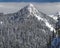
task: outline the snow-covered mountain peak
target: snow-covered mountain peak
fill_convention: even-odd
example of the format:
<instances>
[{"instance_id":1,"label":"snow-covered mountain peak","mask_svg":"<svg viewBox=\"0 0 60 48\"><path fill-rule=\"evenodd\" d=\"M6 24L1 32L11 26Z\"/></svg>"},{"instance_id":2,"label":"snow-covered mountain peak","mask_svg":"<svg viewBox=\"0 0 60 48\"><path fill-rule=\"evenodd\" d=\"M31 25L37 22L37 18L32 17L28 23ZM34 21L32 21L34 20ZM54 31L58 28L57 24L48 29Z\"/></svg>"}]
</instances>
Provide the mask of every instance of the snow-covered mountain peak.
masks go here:
<instances>
[{"instance_id":1,"label":"snow-covered mountain peak","mask_svg":"<svg viewBox=\"0 0 60 48\"><path fill-rule=\"evenodd\" d=\"M30 3L28 6L30 7L34 7L34 5Z\"/></svg>"},{"instance_id":2,"label":"snow-covered mountain peak","mask_svg":"<svg viewBox=\"0 0 60 48\"><path fill-rule=\"evenodd\" d=\"M23 8L19 11L18 10L19 15L23 15L21 14L26 15L24 14L30 15L38 13L38 11L34 6L34 5L30 3L31 4L29 4Z\"/></svg>"},{"instance_id":3,"label":"snow-covered mountain peak","mask_svg":"<svg viewBox=\"0 0 60 48\"><path fill-rule=\"evenodd\" d=\"M56 21L57 21L58 17L54 15L47 15L52 18Z\"/></svg>"},{"instance_id":4,"label":"snow-covered mountain peak","mask_svg":"<svg viewBox=\"0 0 60 48\"><path fill-rule=\"evenodd\" d=\"M52 18L41 12L37 9L35 8L33 4L30 4L21 9L18 13L18 15L24 18L25 19L26 18L30 18L31 16L34 20L34 16L40 23L41 21L45 23L45 26L49 29L51 30L49 31L53 31L54 30L54 26L53 25L55 22L56 21Z\"/></svg>"},{"instance_id":5,"label":"snow-covered mountain peak","mask_svg":"<svg viewBox=\"0 0 60 48\"><path fill-rule=\"evenodd\" d=\"M34 13L38 12L36 8L35 8L33 4L30 3L30 4L25 7L30 13L31 15L31 13L36 14Z\"/></svg>"}]
</instances>

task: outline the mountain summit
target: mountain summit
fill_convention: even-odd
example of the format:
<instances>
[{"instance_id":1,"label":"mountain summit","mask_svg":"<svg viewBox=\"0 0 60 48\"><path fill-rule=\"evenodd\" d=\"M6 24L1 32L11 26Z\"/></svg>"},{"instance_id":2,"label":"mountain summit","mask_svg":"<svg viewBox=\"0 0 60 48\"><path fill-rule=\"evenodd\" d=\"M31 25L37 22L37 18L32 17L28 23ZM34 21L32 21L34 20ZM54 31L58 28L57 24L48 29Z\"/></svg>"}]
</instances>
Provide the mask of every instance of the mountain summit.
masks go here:
<instances>
[{"instance_id":1,"label":"mountain summit","mask_svg":"<svg viewBox=\"0 0 60 48\"><path fill-rule=\"evenodd\" d=\"M55 20L43 13L36 9L33 4L30 4L26 6L22 9L21 8L22 13L26 14L26 12L29 17L29 15L34 16L40 21L40 20L44 22L48 28L50 28L51 31L55 30L53 25L54 23L55 25ZM52 21L53 19L54 21ZM51 23L53 22L53 24ZM52 25L51 26L51 24L52 24Z\"/></svg>"},{"instance_id":2,"label":"mountain summit","mask_svg":"<svg viewBox=\"0 0 60 48\"><path fill-rule=\"evenodd\" d=\"M33 5L34 4L30 4L25 7L27 8L29 12L35 14L33 13L38 11L37 10Z\"/></svg>"},{"instance_id":3,"label":"mountain summit","mask_svg":"<svg viewBox=\"0 0 60 48\"><path fill-rule=\"evenodd\" d=\"M19 11L18 12L19 14L23 14L24 15L25 14L30 15L38 13L38 11L34 6L33 4L30 4L26 6Z\"/></svg>"},{"instance_id":4,"label":"mountain summit","mask_svg":"<svg viewBox=\"0 0 60 48\"><path fill-rule=\"evenodd\" d=\"M55 20L52 18L43 13L38 10L31 4L30 4L26 6L20 10L15 13L3 15L4 16L0 15L0 21L4 22L1 24L0 25L0 32L1 30L0 34L1 34L0 38L2 38L2 39L0 43L2 43L0 45L2 45L1 48L3 47L4 48L4 47L7 48L21 48L19 47L24 48L47 48L47 43L48 45L49 40L52 36L53 30L54 30Z\"/></svg>"}]
</instances>

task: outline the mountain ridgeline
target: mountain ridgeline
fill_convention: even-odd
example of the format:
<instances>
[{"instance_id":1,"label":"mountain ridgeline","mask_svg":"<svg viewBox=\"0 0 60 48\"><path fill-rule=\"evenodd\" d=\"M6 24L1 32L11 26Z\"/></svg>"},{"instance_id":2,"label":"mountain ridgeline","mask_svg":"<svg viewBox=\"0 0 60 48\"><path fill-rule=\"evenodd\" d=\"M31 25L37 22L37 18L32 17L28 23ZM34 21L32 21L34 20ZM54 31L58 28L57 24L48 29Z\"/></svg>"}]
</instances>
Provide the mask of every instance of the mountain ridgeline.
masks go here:
<instances>
[{"instance_id":1,"label":"mountain ridgeline","mask_svg":"<svg viewBox=\"0 0 60 48\"><path fill-rule=\"evenodd\" d=\"M38 10L31 4L30 4L26 6L20 10L14 13L6 14L0 13L0 48L47 48L47 44L49 43L49 39L52 38L53 34L53 31L55 31L55 28L54 28L56 21L51 17L43 13Z\"/></svg>"}]
</instances>

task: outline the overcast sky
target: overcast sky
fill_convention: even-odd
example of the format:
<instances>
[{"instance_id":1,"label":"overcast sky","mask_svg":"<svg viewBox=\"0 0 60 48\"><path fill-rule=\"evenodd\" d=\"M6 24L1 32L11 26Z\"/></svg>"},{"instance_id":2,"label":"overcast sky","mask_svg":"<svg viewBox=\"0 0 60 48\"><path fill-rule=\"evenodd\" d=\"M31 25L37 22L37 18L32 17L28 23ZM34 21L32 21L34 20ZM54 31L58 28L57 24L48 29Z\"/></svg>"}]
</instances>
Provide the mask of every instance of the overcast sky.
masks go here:
<instances>
[{"instance_id":1,"label":"overcast sky","mask_svg":"<svg viewBox=\"0 0 60 48\"><path fill-rule=\"evenodd\" d=\"M55 14L55 13L60 11L60 2L56 2L52 3L48 2L50 3L41 3L33 2L32 3L35 7L35 9L36 7L38 11L39 10L44 13L49 14ZM0 3L0 12L2 12L6 14L7 13L11 13L16 12L22 8L32 2L20 2L19 3L17 2L12 3L6 2L8 3L4 2L6 3Z\"/></svg>"}]
</instances>

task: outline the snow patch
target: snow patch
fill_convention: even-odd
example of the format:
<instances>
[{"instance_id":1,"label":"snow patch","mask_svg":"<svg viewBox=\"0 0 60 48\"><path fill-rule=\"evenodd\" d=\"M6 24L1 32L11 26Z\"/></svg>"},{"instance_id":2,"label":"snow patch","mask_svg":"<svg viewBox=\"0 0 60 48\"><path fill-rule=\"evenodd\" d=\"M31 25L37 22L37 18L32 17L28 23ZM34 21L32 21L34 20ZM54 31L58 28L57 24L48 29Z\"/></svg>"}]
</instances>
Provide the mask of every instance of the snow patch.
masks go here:
<instances>
[{"instance_id":1,"label":"snow patch","mask_svg":"<svg viewBox=\"0 0 60 48\"><path fill-rule=\"evenodd\" d=\"M47 32L43 29L42 31L45 33Z\"/></svg>"},{"instance_id":2,"label":"snow patch","mask_svg":"<svg viewBox=\"0 0 60 48\"><path fill-rule=\"evenodd\" d=\"M49 23L46 19L45 22L46 26L50 28L50 31L54 31L55 34L56 32L56 31L52 25L50 24Z\"/></svg>"},{"instance_id":3,"label":"snow patch","mask_svg":"<svg viewBox=\"0 0 60 48\"><path fill-rule=\"evenodd\" d=\"M35 14L34 14L37 19L39 20L43 20L44 19L40 17Z\"/></svg>"},{"instance_id":4,"label":"snow patch","mask_svg":"<svg viewBox=\"0 0 60 48\"><path fill-rule=\"evenodd\" d=\"M32 10L29 6L28 10L30 13L31 15Z\"/></svg>"},{"instance_id":5,"label":"snow patch","mask_svg":"<svg viewBox=\"0 0 60 48\"><path fill-rule=\"evenodd\" d=\"M0 24L3 24L2 20L1 22L0 20Z\"/></svg>"},{"instance_id":6,"label":"snow patch","mask_svg":"<svg viewBox=\"0 0 60 48\"><path fill-rule=\"evenodd\" d=\"M33 7L33 4L29 3L31 4L28 5Z\"/></svg>"},{"instance_id":7,"label":"snow patch","mask_svg":"<svg viewBox=\"0 0 60 48\"><path fill-rule=\"evenodd\" d=\"M53 15L49 15L49 17L53 18L56 22L58 18L58 17Z\"/></svg>"},{"instance_id":8,"label":"snow patch","mask_svg":"<svg viewBox=\"0 0 60 48\"><path fill-rule=\"evenodd\" d=\"M45 22L46 26L50 28L51 32L52 31L55 29L50 25L52 24L49 24L47 20Z\"/></svg>"},{"instance_id":9,"label":"snow patch","mask_svg":"<svg viewBox=\"0 0 60 48\"><path fill-rule=\"evenodd\" d=\"M27 8L30 13L32 12L32 8L34 8L34 6L30 3Z\"/></svg>"},{"instance_id":10,"label":"snow patch","mask_svg":"<svg viewBox=\"0 0 60 48\"><path fill-rule=\"evenodd\" d=\"M53 31L53 29L55 33L55 30L51 24L49 24L47 20L43 18L40 18L42 17L35 15L37 14L34 14L37 19L40 20L44 21L44 22L49 29L50 27L50 31Z\"/></svg>"},{"instance_id":11,"label":"snow patch","mask_svg":"<svg viewBox=\"0 0 60 48\"><path fill-rule=\"evenodd\" d=\"M30 3L27 7L27 8L30 13L31 14L32 13L34 14L39 11L33 6L34 5Z\"/></svg>"}]
</instances>

